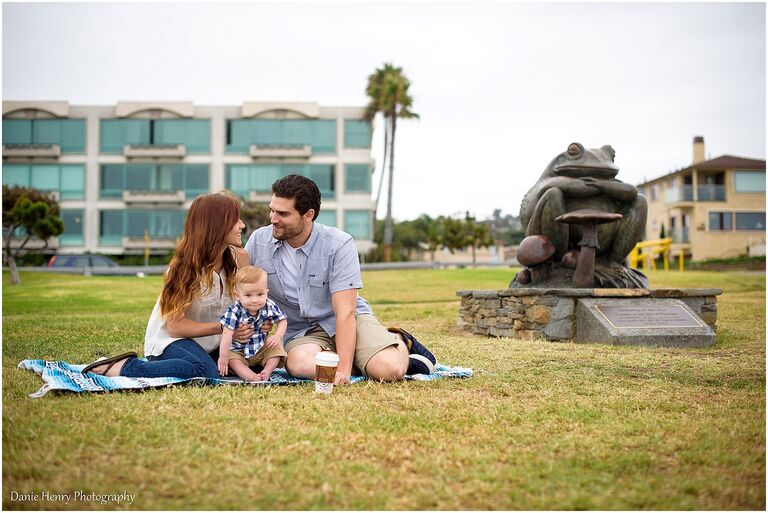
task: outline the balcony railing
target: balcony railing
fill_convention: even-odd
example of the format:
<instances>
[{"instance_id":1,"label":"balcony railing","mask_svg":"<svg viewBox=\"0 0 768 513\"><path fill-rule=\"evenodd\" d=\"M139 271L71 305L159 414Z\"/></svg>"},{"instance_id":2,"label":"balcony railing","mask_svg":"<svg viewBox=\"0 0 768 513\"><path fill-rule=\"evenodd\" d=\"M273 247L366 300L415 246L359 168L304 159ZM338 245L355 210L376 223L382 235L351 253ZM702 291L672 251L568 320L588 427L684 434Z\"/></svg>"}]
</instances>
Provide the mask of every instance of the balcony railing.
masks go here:
<instances>
[{"instance_id":1,"label":"balcony railing","mask_svg":"<svg viewBox=\"0 0 768 513\"><path fill-rule=\"evenodd\" d=\"M667 189L665 192L665 203L670 203L686 201L693 201L693 187L690 185L685 185Z\"/></svg>"},{"instance_id":2,"label":"balcony railing","mask_svg":"<svg viewBox=\"0 0 768 513\"><path fill-rule=\"evenodd\" d=\"M684 227L682 228L673 228L669 230L668 237L672 238L672 243L690 243L689 234L689 227Z\"/></svg>"},{"instance_id":3,"label":"balcony railing","mask_svg":"<svg viewBox=\"0 0 768 513\"><path fill-rule=\"evenodd\" d=\"M169 203L180 204L185 202L185 192L182 190L126 190L122 192L123 201L127 203Z\"/></svg>"},{"instance_id":4,"label":"balcony railing","mask_svg":"<svg viewBox=\"0 0 768 513\"><path fill-rule=\"evenodd\" d=\"M725 185L699 185L696 189L697 194L695 200L693 194L694 190L692 185L684 185L665 190L665 203L670 203L692 201L726 201Z\"/></svg>"},{"instance_id":5,"label":"balcony railing","mask_svg":"<svg viewBox=\"0 0 768 513\"><path fill-rule=\"evenodd\" d=\"M3 144L3 157L28 157L57 158L61 156L61 146L58 144Z\"/></svg>"},{"instance_id":6,"label":"balcony railing","mask_svg":"<svg viewBox=\"0 0 768 513\"><path fill-rule=\"evenodd\" d=\"M177 242L177 238L169 237L150 237L148 243L150 249L175 249ZM143 236L129 236L122 238L122 244L124 249L143 249L148 245Z\"/></svg>"},{"instance_id":7,"label":"balcony railing","mask_svg":"<svg viewBox=\"0 0 768 513\"><path fill-rule=\"evenodd\" d=\"M123 152L125 156L129 158L146 157L160 158L164 157L169 158L183 158L186 154L186 146L182 144L156 145L148 145L126 144Z\"/></svg>"},{"instance_id":8,"label":"balcony railing","mask_svg":"<svg viewBox=\"0 0 768 513\"><path fill-rule=\"evenodd\" d=\"M699 185L697 188L697 201L726 201L725 185Z\"/></svg>"},{"instance_id":9,"label":"balcony railing","mask_svg":"<svg viewBox=\"0 0 768 513\"><path fill-rule=\"evenodd\" d=\"M249 150L249 155L253 158L309 158L312 154L312 147L309 145L250 145Z\"/></svg>"},{"instance_id":10,"label":"balcony railing","mask_svg":"<svg viewBox=\"0 0 768 513\"><path fill-rule=\"evenodd\" d=\"M47 249L58 249L60 245L58 237L52 237L48 239L47 247L44 241L33 236L24 246L24 250L39 250L44 248ZM15 236L10 239L11 247L13 249L18 249L24 242L27 236ZM4 240L3 244L5 244Z\"/></svg>"}]
</instances>

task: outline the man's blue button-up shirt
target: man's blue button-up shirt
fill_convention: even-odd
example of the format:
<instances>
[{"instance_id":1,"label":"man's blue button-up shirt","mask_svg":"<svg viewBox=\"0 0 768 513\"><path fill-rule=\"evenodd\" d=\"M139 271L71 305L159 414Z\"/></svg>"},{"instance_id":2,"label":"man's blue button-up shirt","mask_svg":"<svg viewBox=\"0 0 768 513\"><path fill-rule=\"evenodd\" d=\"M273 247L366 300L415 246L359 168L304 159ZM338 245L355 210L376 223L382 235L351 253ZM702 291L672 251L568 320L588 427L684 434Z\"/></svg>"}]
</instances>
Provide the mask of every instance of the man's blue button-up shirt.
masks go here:
<instances>
[{"instance_id":1,"label":"man's blue button-up shirt","mask_svg":"<svg viewBox=\"0 0 768 513\"><path fill-rule=\"evenodd\" d=\"M362 288L362 280L356 246L352 236L338 229L313 222L313 228L309 239L296 253L298 277L297 282L299 305L287 301L284 290L285 270L278 252L285 242L274 239L271 226L263 227L253 232L245 246L251 264L264 269L268 276L269 297L275 302L287 317L288 325L285 341L302 336L311 328L318 325L331 337L336 334L336 320L332 306L331 295L339 291ZM371 314L372 310L366 300L357 296L356 314Z\"/></svg>"}]
</instances>

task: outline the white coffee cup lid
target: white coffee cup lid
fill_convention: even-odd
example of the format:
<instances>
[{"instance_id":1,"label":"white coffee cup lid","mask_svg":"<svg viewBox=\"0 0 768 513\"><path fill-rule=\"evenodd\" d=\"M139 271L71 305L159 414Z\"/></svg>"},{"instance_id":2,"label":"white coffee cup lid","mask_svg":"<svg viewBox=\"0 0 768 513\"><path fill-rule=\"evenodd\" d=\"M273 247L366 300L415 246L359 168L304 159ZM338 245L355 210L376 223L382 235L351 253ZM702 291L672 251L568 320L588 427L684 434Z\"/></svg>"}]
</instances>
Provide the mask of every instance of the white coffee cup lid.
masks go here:
<instances>
[{"instance_id":1,"label":"white coffee cup lid","mask_svg":"<svg viewBox=\"0 0 768 513\"><path fill-rule=\"evenodd\" d=\"M339 356L335 353L331 352L323 351L316 354L316 364L320 365L329 366L334 366L338 365L339 360Z\"/></svg>"}]
</instances>

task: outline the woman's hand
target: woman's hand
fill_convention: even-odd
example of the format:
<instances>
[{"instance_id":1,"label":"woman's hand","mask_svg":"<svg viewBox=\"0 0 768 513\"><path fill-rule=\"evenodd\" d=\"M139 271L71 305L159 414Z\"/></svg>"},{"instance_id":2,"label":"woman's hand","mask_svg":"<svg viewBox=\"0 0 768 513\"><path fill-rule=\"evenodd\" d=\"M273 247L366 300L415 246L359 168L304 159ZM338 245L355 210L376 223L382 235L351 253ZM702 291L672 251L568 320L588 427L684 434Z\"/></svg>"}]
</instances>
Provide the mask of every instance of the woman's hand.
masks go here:
<instances>
[{"instance_id":1,"label":"woman's hand","mask_svg":"<svg viewBox=\"0 0 768 513\"><path fill-rule=\"evenodd\" d=\"M255 331L252 323L247 324L240 324L234 333L233 339L238 342L243 343L247 343Z\"/></svg>"}]
</instances>

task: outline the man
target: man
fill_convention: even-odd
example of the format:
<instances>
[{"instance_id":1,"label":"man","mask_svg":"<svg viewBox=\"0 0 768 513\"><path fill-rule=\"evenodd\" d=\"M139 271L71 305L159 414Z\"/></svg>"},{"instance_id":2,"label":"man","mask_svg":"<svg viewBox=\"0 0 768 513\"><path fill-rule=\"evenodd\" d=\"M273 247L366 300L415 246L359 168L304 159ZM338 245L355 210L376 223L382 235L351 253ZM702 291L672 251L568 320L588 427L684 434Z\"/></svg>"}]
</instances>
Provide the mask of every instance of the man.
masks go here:
<instances>
[{"instance_id":1,"label":"man","mask_svg":"<svg viewBox=\"0 0 768 513\"><path fill-rule=\"evenodd\" d=\"M401 379L405 374L430 373L434 371L435 357L410 334L399 328L384 328L375 317L368 302L356 294L362 285L357 249L351 236L337 229L314 223L320 211L321 198L319 188L311 179L297 175L289 175L275 182L272 187L272 197L269 205L271 226L260 228L251 235L245 247L252 264L267 271L269 295L288 317L285 348L288 353L286 367L291 376L313 378L315 370L315 355L322 350L333 351L340 355L335 384L349 383L352 373L360 373L374 379L387 381Z\"/></svg>"}]
</instances>

